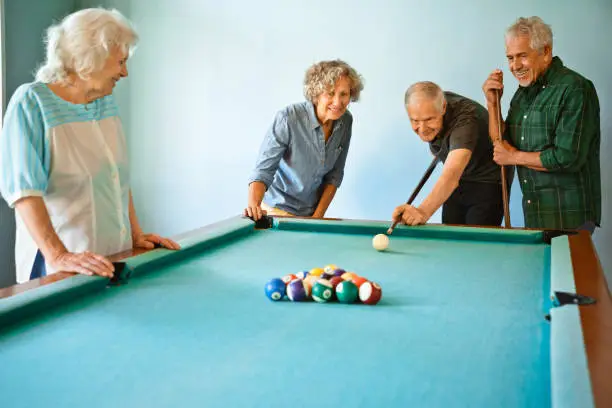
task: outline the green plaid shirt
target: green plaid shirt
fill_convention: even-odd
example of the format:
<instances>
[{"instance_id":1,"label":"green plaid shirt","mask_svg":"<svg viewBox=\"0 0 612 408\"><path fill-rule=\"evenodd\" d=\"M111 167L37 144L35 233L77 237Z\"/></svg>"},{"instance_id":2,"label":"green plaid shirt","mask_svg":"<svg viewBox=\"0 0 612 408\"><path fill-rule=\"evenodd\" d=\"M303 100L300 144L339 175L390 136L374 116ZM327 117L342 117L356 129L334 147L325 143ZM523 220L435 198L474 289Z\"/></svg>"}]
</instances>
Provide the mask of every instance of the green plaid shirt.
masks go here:
<instances>
[{"instance_id":1,"label":"green plaid shirt","mask_svg":"<svg viewBox=\"0 0 612 408\"><path fill-rule=\"evenodd\" d=\"M517 165L517 171L523 195L523 206L526 228L574 229L589 221L599 226L601 219L600 140L600 112L598 96L592 82L564 66L559 57L554 57L550 66L531 86L519 88L513 96L507 117L505 138L520 150L528 152L541 152L540 158L543 165L548 171L538 171Z\"/></svg>"}]
</instances>

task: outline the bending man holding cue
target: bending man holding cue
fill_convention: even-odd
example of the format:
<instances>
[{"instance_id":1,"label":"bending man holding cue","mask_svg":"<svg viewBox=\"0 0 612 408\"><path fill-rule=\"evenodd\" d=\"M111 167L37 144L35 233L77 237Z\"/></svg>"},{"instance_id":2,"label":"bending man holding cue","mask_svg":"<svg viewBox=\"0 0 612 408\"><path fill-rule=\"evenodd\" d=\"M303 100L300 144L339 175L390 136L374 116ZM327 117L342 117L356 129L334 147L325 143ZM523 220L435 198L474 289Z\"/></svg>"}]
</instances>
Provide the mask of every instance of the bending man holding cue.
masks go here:
<instances>
[{"instance_id":1,"label":"bending man holding cue","mask_svg":"<svg viewBox=\"0 0 612 408\"><path fill-rule=\"evenodd\" d=\"M504 211L503 205L500 167L493 160L493 145L490 138L488 112L483 106L463 96L443 90L433 82L426 81L412 84L405 93L405 106L413 129L423 142L428 142L431 152L444 163L442 172L431 191L418 206L407 204L398 206L392 214L393 221L409 225L425 224L442 205L442 223L447 224L457 224L499 226L502 222Z\"/></svg>"}]
</instances>

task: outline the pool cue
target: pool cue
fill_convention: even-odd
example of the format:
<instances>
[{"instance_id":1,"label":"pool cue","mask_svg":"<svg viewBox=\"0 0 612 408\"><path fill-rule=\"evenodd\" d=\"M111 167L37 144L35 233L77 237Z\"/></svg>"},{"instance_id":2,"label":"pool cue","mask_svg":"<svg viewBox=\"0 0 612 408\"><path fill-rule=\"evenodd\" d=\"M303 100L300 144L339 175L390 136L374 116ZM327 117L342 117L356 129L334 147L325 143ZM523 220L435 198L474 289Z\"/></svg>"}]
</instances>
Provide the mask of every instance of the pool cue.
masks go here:
<instances>
[{"instance_id":1,"label":"pool cue","mask_svg":"<svg viewBox=\"0 0 612 408\"><path fill-rule=\"evenodd\" d=\"M505 166L501 164L501 175L502 191L503 205L505 228L511 228L511 225L509 209L509 200L508 196L506 176L505 171ZM501 114L501 96L499 90L496 90L498 102L497 116L498 122L498 140L501 144L502 140Z\"/></svg>"},{"instance_id":2,"label":"pool cue","mask_svg":"<svg viewBox=\"0 0 612 408\"><path fill-rule=\"evenodd\" d=\"M406 204L411 205L422 188L429 178L433 172L439 160L437 156L435 156L422 178L418 184L410 197L406 203ZM391 235L394 229L397 225L399 221L395 221L392 225L387 231L387 235Z\"/></svg>"}]
</instances>

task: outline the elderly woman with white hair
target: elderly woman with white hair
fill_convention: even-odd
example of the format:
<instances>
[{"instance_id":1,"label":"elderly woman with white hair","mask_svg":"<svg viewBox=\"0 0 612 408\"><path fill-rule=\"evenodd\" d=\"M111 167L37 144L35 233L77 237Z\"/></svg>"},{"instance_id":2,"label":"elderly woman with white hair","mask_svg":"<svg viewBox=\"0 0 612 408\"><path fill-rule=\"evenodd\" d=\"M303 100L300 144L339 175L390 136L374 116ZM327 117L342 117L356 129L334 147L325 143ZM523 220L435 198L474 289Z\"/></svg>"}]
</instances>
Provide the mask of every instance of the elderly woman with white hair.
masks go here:
<instances>
[{"instance_id":1,"label":"elderly woman with white hair","mask_svg":"<svg viewBox=\"0 0 612 408\"><path fill-rule=\"evenodd\" d=\"M95 8L75 12L47 30L46 62L38 71L34 82L20 86L13 95L7 108L0 143L0 192L9 205L16 209L17 232L16 245L17 280L21 282L59 271L75 272L88 275L113 276L114 268L106 256L133 248L152 248L157 245L173 249L179 248L177 243L154 234L144 234L138 223L131 194L126 143L112 92L117 82L128 75L126 63L137 42L137 34L126 19L117 11Z\"/></svg>"},{"instance_id":2,"label":"elderly woman with white hair","mask_svg":"<svg viewBox=\"0 0 612 408\"><path fill-rule=\"evenodd\" d=\"M257 220L265 214L322 218L327 210L343 180L345 165L351 139L353 118L348 108L350 102L359 100L363 85L360 75L343 60L317 62L307 70L304 82L304 93L307 101L290 105L279 111L263 140L255 167L249 179L248 204L244 211L245 215Z\"/></svg>"}]
</instances>

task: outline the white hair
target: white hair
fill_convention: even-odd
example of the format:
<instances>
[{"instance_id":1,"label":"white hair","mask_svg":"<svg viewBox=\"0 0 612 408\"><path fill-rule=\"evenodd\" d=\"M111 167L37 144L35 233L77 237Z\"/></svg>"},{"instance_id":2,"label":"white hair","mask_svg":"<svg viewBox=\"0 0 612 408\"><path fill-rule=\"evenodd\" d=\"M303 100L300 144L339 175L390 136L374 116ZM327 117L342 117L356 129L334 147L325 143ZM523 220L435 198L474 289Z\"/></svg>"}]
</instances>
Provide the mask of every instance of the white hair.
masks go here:
<instances>
[{"instance_id":1,"label":"white hair","mask_svg":"<svg viewBox=\"0 0 612 408\"><path fill-rule=\"evenodd\" d=\"M443 91L440 86L430 81L423 81L415 83L409 87L405 93L405 106L408 106L411 102L413 98L418 99L424 98L433 101L436 108L440 113L443 109L445 99Z\"/></svg>"},{"instance_id":2,"label":"white hair","mask_svg":"<svg viewBox=\"0 0 612 408\"><path fill-rule=\"evenodd\" d=\"M102 69L112 49L118 47L130 56L133 52L139 37L131 24L120 12L114 9L108 10L101 8L90 8L81 10L66 16L62 21L48 28L45 39L46 45L46 59L43 65L36 71L36 80L44 83L65 82L71 72L83 79L88 80L90 74Z\"/></svg>"},{"instance_id":3,"label":"white hair","mask_svg":"<svg viewBox=\"0 0 612 408\"><path fill-rule=\"evenodd\" d=\"M553 36L551 27L545 23L542 19L536 16L526 18L522 17L518 18L506 31L505 36L506 39L515 38L522 35L524 36L528 36L530 40L530 45L532 49L542 52L547 45L552 49L553 43Z\"/></svg>"}]
</instances>

